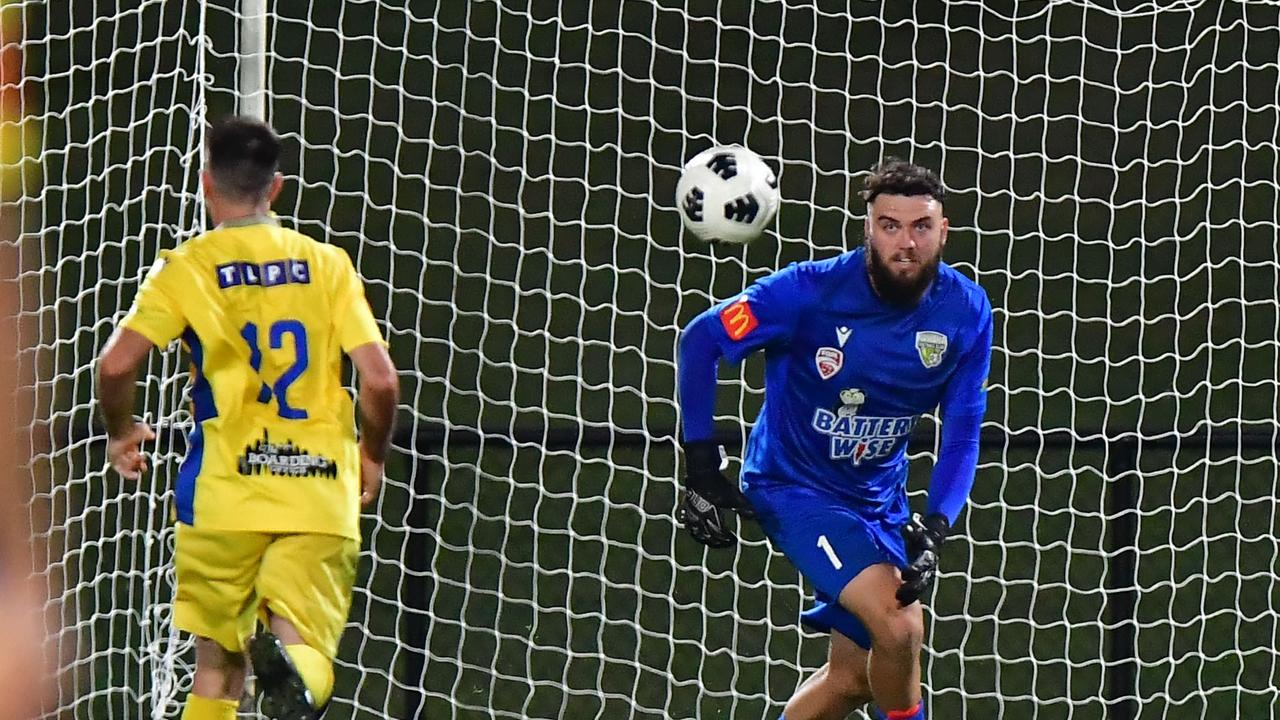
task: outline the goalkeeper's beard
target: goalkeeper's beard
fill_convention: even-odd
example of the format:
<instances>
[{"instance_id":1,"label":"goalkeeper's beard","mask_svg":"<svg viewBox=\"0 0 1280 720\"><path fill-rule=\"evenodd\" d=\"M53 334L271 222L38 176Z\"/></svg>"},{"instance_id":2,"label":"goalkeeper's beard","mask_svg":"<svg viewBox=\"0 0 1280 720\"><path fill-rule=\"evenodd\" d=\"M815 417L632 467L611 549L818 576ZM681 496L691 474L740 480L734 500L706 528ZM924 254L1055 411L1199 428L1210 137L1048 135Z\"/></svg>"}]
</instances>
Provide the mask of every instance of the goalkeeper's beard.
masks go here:
<instances>
[{"instance_id":1,"label":"goalkeeper's beard","mask_svg":"<svg viewBox=\"0 0 1280 720\"><path fill-rule=\"evenodd\" d=\"M893 270L872 244L867 242L867 265L873 286L880 298L889 304L900 307L913 307L917 305L937 275L942 253L941 249L930 259L920 263L919 270L913 278L903 278Z\"/></svg>"}]
</instances>

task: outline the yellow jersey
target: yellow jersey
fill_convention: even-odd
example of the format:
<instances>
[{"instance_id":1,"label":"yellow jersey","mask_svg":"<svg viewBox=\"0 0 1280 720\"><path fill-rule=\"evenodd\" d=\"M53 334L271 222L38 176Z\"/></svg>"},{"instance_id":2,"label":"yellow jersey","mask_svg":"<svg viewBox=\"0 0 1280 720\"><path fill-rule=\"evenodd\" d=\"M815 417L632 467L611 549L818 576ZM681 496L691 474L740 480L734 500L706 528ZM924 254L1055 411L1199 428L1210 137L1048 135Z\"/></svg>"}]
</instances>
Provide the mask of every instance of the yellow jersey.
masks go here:
<instances>
[{"instance_id":1,"label":"yellow jersey","mask_svg":"<svg viewBox=\"0 0 1280 720\"><path fill-rule=\"evenodd\" d=\"M344 251L279 226L274 217L253 217L223 224L171 250L161 252L122 324L163 348L180 336L193 364L190 397L195 425L175 484L176 520L202 529L332 534L358 539L360 467L352 401L341 380L343 354L366 343L383 342L351 260Z\"/></svg>"}]
</instances>

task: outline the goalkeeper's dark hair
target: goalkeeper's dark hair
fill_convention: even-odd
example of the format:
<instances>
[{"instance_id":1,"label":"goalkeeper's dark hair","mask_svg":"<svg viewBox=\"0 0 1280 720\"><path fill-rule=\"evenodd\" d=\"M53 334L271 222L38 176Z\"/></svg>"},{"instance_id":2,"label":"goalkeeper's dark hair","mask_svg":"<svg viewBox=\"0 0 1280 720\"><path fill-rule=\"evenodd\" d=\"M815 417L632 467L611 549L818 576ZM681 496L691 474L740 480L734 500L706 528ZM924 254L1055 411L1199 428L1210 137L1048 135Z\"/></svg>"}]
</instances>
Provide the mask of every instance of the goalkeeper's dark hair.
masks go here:
<instances>
[{"instance_id":1,"label":"goalkeeper's dark hair","mask_svg":"<svg viewBox=\"0 0 1280 720\"><path fill-rule=\"evenodd\" d=\"M278 169L281 152L281 142L271 127L261 120L252 117L230 116L216 121L210 128L206 139L207 167L220 191L244 201L259 201L268 190Z\"/></svg>"},{"instance_id":2,"label":"goalkeeper's dark hair","mask_svg":"<svg viewBox=\"0 0 1280 720\"><path fill-rule=\"evenodd\" d=\"M861 195L865 202L870 203L878 196L882 194L913 196L927 195L933 197L941 205L945 205L945 189L937 175L927 168L893 157L886 157L882 162L872 167L864 182L864 188Z\"/></svg>"}]
</instances>

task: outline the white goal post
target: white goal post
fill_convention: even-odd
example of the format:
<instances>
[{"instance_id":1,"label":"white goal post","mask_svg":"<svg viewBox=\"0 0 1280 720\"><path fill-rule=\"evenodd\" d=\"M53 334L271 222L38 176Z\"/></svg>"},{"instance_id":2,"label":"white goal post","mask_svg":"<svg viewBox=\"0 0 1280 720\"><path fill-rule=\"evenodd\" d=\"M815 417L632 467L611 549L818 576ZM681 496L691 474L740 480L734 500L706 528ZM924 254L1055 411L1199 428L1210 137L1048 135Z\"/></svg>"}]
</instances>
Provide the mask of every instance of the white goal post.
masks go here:
<instances>
[{"instance_id":1,"label":"white goal post","mask_svg":"<svg viewBox=\"0 0 1280 720\"><path fill-rule=\"evenodd\" d=\"M184 448L186 360L176 348L152 355L139 388L144 413L160 430L153 471L139 484L103 472L104 438L91 400L92 363L155 255L204 229L198 178L204 122L234 111L267 117L286 142L285 190L275 208L285 223L351 253L402 376L401 424L382 497L368 515L353 611L341 645L331 718L775 718L798 683L825 661L825 642L798 622L810 588L751 525L735 551L704 551L677 527L675 355L679 327L708 306L791 261L831 256L862 241L861 172L891 153L937 169L948 189L948 260L987 289L996 315L996 344L977 482L928 603L924 674L932 717L1145 718L1274 717L1279 695L1276 469L1280 196L1280 6L1271 2L699 2L549 3L358 0L309 4L258 1L17 2L27 25L20 56L40 144L35 181L0 206L15 227L21 290L20 356L32 378L36 537L59 630L60 695L48 718L178 717L194 657L171 625L172 479ZM782 205L772 230L745 250L709 247L682 233L672 191L684 160L715 143L744 143L778 170ZM734 456L763 399L760 361L721 372L717 423ZM937 423L925 422L912 448L912 503L923 503Z\"/></svg>"},{"instance_id":2,"label":"white goal post","mask_svg":"<svg viewBox=\"0 0 1280 720\"><path fill-rule=\"evenodd\" d=\"M266 86L268 11L266 0L240 0L239 35L240 42L237 54L239 66L239 80L236 87L240 104L238 112L243 115L266 119L267 86Z\"/></svg>"}]
</instances>

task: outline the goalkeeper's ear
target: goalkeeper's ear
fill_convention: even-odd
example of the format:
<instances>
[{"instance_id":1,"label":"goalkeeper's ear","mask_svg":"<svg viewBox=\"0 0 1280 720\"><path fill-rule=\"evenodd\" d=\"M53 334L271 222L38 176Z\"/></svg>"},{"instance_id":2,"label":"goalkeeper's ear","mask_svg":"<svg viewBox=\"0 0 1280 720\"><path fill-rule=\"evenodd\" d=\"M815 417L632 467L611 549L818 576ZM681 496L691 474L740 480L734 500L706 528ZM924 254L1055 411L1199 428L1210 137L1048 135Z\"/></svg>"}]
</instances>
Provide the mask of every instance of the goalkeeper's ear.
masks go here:
<instances>
[{"instance_id":1,"label":"goalkeeper's ear","mask_svg":"<svg viewBox=\"0 0 1280 720\"><path fill-rule=\"evenodd\" d=\"M283 177L282 173L277 171L274 175L268 188L265 197L266 204L269 206L273 204L279 195L283 185Z\"/></svg>"}]
</instances>

